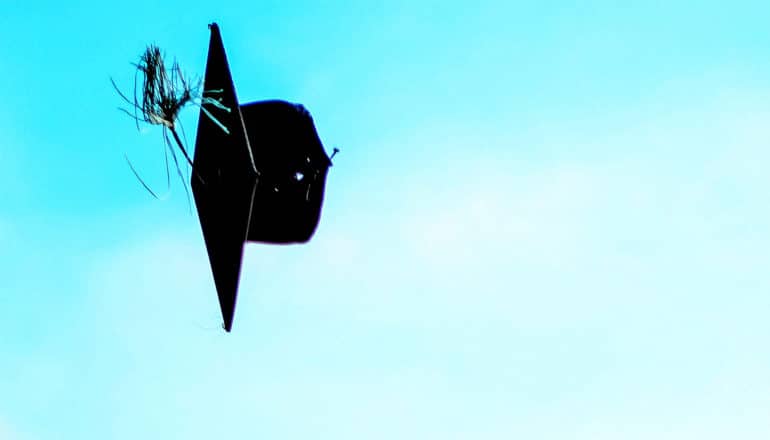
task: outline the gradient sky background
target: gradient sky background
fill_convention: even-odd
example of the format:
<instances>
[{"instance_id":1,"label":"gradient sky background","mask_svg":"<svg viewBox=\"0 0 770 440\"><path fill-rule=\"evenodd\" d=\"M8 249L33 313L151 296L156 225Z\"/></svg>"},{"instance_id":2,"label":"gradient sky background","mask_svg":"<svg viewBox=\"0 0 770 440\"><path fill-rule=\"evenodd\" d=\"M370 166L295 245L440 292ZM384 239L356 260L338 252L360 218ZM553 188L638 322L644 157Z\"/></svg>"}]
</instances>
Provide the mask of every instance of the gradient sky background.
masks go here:
<instances>
[{"instance_id":1,"label":"gradient sky background","mask_svg":"<svg viewBox=\"0 0 770 440\"><path fill-rule=\"evenodd\" d=\"M351 2L103 2L5 1L0 10L0 439L335 439L766 439L770 434L770 284L768 277L770 234L770 4L763 2L590 1L486 2L423 1ZM247 245L233 333L224 334L201 231L177 180L165 201L152 200L132 175L122 156L127 153L156 190L165 191L161 134L155 126L138 132L130 119L116 109L120 102L108 79L131 89L134 62L148 43L158 43L190 73L203 74L211 21L219 22L240 100L280 98L303 103L312 113L327 149L342 148L330 173L321 224L310 245L288 247ZM196 109L182 115L189 138L195 134Z\"/></svg>"}]
</instances>

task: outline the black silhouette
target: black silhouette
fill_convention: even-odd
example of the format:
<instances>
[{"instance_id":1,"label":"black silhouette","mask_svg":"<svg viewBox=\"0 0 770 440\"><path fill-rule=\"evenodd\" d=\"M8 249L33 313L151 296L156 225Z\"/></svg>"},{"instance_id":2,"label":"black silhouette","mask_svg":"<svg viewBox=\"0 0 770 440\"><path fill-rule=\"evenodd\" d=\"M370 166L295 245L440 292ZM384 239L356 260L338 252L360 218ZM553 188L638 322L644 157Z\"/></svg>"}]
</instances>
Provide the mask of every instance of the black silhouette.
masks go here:
<instances>
[{"instance_id":1,"label":"black silhouette","mask_svg":"<svg viewBox=\"0 0 770 440\"><path fill-rule=\"evenodd\" d=\"M235 307L244 243L248 241L278 244L305 243L311 238L319 222L327 172L332 163L322 145L309 112L301 105L278 100L262 101L239 105L218 26L210 24L211 37L204 81L204 95L216 96L216 103L204 102L201 108L193 162L192 189L208 253L226 330L231 330Z\"/></svg>"}]
</instances>

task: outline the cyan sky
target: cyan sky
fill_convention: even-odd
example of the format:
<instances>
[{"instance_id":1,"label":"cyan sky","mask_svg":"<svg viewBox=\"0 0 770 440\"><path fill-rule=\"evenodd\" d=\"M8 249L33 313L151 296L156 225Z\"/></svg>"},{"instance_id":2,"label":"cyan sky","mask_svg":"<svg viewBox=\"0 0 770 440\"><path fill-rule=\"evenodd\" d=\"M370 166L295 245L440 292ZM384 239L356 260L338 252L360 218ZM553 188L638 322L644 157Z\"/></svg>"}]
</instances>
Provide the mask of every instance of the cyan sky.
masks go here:
<instances>
[{"instance_id":1,"label":"cyan sky","mask_svg":"<svg viewBox=\"0 0 770 440\"><path fill-rule=\"evenodd\" d=\"M0 6L0 375L0 438L5 440L182 438L345 439L683 439L766 438L770 433L770 295L767 266L770 256L770 127L770 6L765 2L322 2L137 2L126 4L77 1L7 3ZM224 333L197 217L176 180L166 201L154 201L133 177L123 158L125 152L157 190L165 191L161 134L154 126L139 131L116 107L121 104L108 79L130 90L133 63L148 43L157 43L189 73L203 74L211 20L220 24L240 100L280 98L303 103L312 113L326 149L341 148L330 173L321 224L311 244L291 247L247 245L233 334ZM182 115L189 138L193 137L198 114L192 108Z\"/></svg>"}]
</instances>

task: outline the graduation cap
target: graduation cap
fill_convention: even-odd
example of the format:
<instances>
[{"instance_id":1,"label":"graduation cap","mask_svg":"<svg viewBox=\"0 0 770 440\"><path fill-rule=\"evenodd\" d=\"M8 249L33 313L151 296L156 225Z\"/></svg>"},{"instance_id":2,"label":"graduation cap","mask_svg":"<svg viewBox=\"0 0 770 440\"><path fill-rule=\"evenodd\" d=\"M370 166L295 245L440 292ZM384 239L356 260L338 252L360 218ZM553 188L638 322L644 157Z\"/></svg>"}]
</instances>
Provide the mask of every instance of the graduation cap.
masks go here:
<instances>
[{"instance_id":1,"label":"graduation cap","mask_svg":"<svg viewBox=\"0 0 770 440\"><path fill-rule=\"evenodd\" d=\"M191 185L219 299L225 330L229 332L232 326L244 246L247 241L277 244L304 243L311 238L318 224L323 200L326 176L331 163L318 136L311 115L302 105L276 100L239 104L223 45L219 27L215 23L210 25L211 35L203 86L205 95L215 96L220 105L204 104L201 108L196 139Z\"/></svg>"}]
</instances>

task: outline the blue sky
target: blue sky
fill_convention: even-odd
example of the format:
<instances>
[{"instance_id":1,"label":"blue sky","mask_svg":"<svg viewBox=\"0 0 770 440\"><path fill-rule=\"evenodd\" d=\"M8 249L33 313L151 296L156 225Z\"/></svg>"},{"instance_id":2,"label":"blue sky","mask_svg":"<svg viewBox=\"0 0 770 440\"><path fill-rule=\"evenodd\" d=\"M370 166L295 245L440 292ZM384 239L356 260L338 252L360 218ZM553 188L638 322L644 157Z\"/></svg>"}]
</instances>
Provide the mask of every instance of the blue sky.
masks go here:
<instances>
[{"instance_id":1,"label":"blue sky","mask_svg":"<svg viewBox=\"0 0 770 440\"><path fill-rule=\"evenodd\" d=\"M95 1L31 2L0 6L0 188L0 439L267 438L603 439L766 438L770 434L769 313L770 201L768 173L770 134L770 6L765 2L476 2L229 2L225 5L140 1L120 6ZM211 20L219 23L241 101L280 98L303 103L312 113L327 149L338 146L319 231L307 246L247 245L233 333L224 333L198 221L177 181L166 200L155 201L142 189L123 160L126 152L154 187L165 190L160 131L152 127L138 131L122 112L109 78L130 89L134 62L147 43L158 43L190 73L203 74ZM195 134L196 110L182 114L188 135Z\"/></svg>"}]
</instances>

